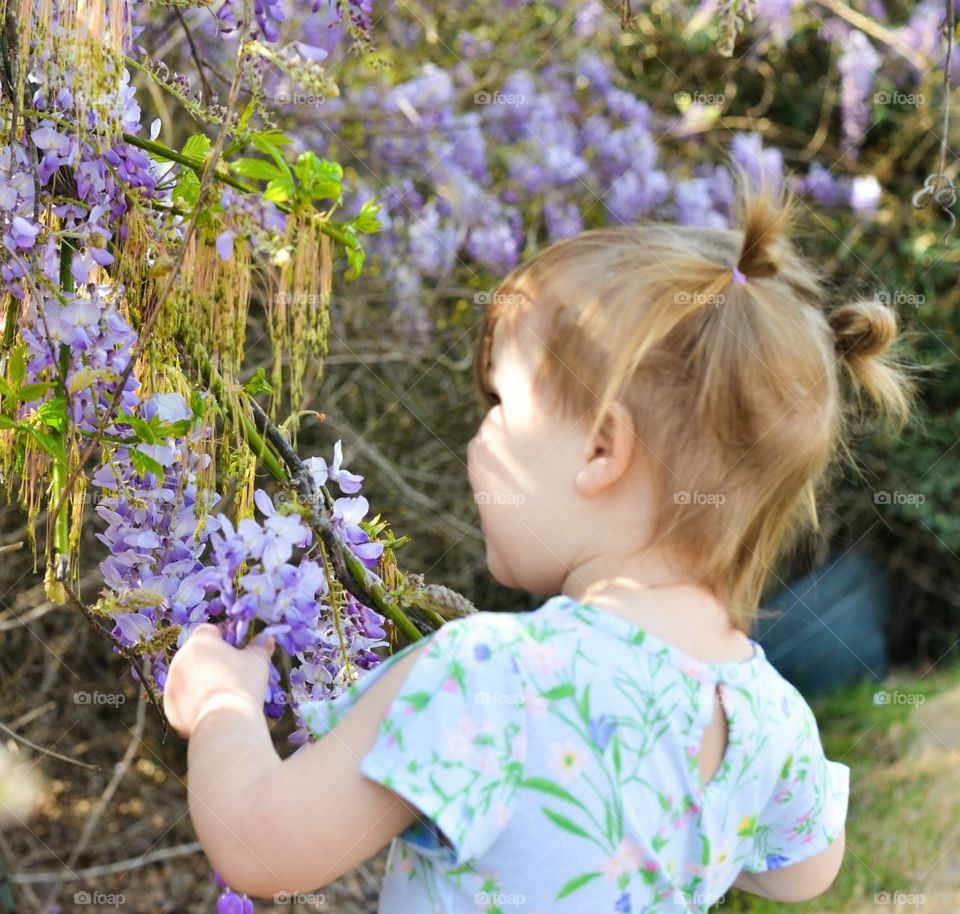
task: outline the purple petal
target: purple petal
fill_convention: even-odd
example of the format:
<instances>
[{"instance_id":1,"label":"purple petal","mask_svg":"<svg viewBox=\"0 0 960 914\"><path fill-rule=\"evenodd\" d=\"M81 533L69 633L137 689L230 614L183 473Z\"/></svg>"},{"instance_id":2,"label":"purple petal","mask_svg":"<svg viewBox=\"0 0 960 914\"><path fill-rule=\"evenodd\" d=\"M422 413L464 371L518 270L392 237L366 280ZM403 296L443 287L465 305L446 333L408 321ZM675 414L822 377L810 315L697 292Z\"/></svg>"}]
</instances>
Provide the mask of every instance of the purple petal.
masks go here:
<instances>
[{"instance_id":1,"label":"purple petal","mask_svg":"<svg viewBox=\"0 0 960 914\"><path fill-rule=\"evenodd\" d=\"M11 228L16 246L22 249L32 248L40 229L40 225L34 225L19 216L14 216L11 223Z\"/></svg>"},{"instance_id":2,"label":"purple petal","mask_svg":"<svg viewBox=\"0 0 960 914\"><path fill-rule=\"evenodd\" d=\"M70 148L70 139L60 134L51 127L45 127L31 131L31 138L38 148L45 149L52 149L61 156L68 155Z\"/></svg>"},{"instance_id":3,"label":"purple petal","mask_svg":"<svg viewBox=\"0 0 960 914\"><path fill-rule=\"evenodd\" d=\"M108 266L114 262L114 257L108 249L93 247L89 249L89 254L96 263L102 266Z\"/></svg>"},{"instance_id":4,"label":"purple petal","mask_svg":"<svg viewBox=\"0 0 960 914\"><path fill-rule=\"evenodd\" d=\"M276 514L276 510L268 494L263 489L256 489L254 495L254 500L256 505L264 516L271 517Z\"/></svg>"},{"instance_id":5,"label":"purple petal","mask_svg":"<svg viewBox=\"0 0 960 914\"><path fill-rule=\"evenodd\" d=\"M301 57L309 61L319 61L328 57L328 52L321 48L298 41L291 42L290 48L300 54Z\"/></svg>"},{"instance_id":6,"label":"purple petal","mask_svg":"<svg viewBox=\"0 0 960 914\"><path fill-rule=\"evenodd\" d=\"M71 272L76 282L81 284L87 282L90 273L96 264L93 259L88 253L84 253L81 257L73 257L71 263Z\"/></svg>"},{"instance_id":7,"label":"purple petal","mask_svg":"<svg viewBox=\"0 0 960 914\"><path fill-rule=\"evenodd\" d=\"M236 233L230 230L226 230L217 237L215 245L218 256L223 260L230 260L233 255L233 243Z\"/></svg>"},{"instance_id":8,"label":"purple petal","mask_svg":"<svg viewBox=\"0 0 960 914\"><path fill-rule=\"evenodd\" d=\"M342 470L333 475L342 491L348 494L354 494L360 491L365 476L350 473L346 470Z\"/></svg>"}]
</instances>

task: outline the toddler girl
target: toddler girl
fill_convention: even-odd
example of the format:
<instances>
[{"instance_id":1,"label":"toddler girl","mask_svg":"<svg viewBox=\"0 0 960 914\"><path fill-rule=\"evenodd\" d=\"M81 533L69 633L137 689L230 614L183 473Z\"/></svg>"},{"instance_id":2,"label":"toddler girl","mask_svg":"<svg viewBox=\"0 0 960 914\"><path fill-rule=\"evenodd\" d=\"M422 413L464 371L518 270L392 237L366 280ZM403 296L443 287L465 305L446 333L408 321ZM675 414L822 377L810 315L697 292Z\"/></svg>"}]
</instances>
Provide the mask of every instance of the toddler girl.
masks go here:
<instances>
[{"instance_id":1,"label":"toddler girl","mask_svg":"<svg viewBox=\"0 0 960 914\"><path fill-rule=\"evenodd\" d=\"M318 738L282 762L272 748L262 712L267 652L226 646L212 625L199 628L173 661L166 689L168 717L189 738L190 813L207 855L234 889L252 894L315 892L392 841L379 910L383 914L497 911L656 914L706 911L733 886L782 902L813 898L831 886L843 857L849 770L826 758L808 703L774 670L748 632L774 561L803 531L817 528L816 497L845 439L847 387L870 394L885 415L902 422L909 415L909 380L886 352L896 336L895 313L875 301L861 301L824 313L823 279L787 240L798 202L784 188L754 187L739 175L739 230L648 224L591 230L553 245L506 276L485 314L476 354L477 381L488 410L467 451L469 476L485 534L489 570L501 584L551 596L534 612L481 612L452 622L386 660L335 700L301 705L302 720Z\"/></svg>"}]
</instances>

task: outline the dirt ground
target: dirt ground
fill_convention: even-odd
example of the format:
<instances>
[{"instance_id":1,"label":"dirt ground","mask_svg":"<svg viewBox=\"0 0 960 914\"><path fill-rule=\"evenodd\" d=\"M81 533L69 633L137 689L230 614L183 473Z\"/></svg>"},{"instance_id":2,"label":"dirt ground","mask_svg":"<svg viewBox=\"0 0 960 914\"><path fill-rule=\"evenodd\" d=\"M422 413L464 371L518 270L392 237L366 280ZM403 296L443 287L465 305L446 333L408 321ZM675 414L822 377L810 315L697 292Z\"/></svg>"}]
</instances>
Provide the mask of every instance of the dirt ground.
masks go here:
<instances>
[{"instance_id":1,"label":"dirt ground","mask_svg":"<svg viewBox=\"0 0 960 914\"><path fill-rule=\"evenodd\" d=\"M80 617L44 603L42 588L30 588L0 615L0 741L17 763L27 763L41 782L40 804L23 824L14 822L0 831L0 914L88 914L104 911L144 914L215 914L219 891L192 828L187 811L185 742L171 731L163 742L160 720L152 707L138 700L139 689L123 663ZM255 904L258 914L295 914L316 910L341 914L375 914L387 850L323 890L324 904ZM286 739L293 722L273 724L274 744L284 758L293 750ZM57 874L66 876L57 888Z\"/></svg>"}]
</instances>

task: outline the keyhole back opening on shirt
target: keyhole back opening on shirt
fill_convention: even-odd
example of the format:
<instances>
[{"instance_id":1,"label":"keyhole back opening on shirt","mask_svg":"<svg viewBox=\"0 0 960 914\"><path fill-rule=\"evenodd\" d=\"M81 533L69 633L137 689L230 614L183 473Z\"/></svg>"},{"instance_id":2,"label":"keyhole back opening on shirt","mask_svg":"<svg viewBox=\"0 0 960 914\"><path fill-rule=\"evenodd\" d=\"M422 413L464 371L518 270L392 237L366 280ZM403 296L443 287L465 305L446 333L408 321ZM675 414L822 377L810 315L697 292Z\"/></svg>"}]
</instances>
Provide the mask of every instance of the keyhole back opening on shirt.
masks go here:
<instances>
[{"instance_id":1,"label":"keyhole back opening on shirt","mask_svg":"<svg viewBox=\"0 0 960 914\"><path fill-rule=\"evenodd\" d=\"M705 788L711 782L721 767L728 745L729 728L719 682L714 688L714 713L704 730L699 753L699 767L701 783Z\"/></svg>"}]
</instances>

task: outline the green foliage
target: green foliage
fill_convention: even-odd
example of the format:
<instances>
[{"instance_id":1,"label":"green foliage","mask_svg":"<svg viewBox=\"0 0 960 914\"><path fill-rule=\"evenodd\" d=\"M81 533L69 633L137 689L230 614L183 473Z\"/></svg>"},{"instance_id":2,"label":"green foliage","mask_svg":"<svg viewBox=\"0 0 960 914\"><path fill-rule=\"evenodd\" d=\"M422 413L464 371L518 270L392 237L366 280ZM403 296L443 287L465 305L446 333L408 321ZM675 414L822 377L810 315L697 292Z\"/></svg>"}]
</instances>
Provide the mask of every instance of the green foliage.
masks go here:
<instances>
[{"instance_id":1,"label":"green foliage","mask_svg":"<svg viewBox=\"0 0 960 914\"><path fill-rule=\"evenodd\" d=\"M253 377L245 384L243 389L248 393L252 395L268 393L272 393L273 389L266 377L263 367L258 367L255 372Z\"/></svg>"},{"instance_id":2,"label":"green foliage","mask_svg":"<svg viewBox=\"0 0 960 914\"><path fill-rule=\"evenodd\" d=\"M181 168L172 193L175 204L192 209L196 204L199 196L200 182L198 175L192 168ZM183 155L196 162L197 166L202 166L213 145L205 134L195 134L188 138L181 151Z\"/></svg>"}]
</instances>

